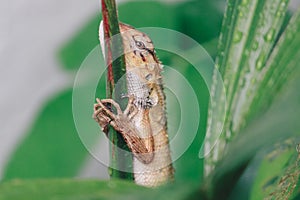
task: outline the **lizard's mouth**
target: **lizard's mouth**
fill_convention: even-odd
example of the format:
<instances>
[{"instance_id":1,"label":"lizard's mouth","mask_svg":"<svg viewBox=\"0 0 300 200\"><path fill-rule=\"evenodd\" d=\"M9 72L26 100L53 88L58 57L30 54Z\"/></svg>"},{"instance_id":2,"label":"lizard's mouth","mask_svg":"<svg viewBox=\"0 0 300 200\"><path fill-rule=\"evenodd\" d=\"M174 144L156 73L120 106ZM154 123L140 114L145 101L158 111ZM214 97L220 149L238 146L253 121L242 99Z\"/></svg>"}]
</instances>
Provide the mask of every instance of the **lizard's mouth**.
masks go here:
<instances>
[{"instance_id":1,"label":"lizard's mouth","mask_svg":"<svg viewBox=\"0 0 300 200\"><path fill-rule=\"evenodd\" d=\"M145 50L152 56L155 62L159 63L159 61L155 53L155 51L147 48Z\"/></svg>"}]
</instances>

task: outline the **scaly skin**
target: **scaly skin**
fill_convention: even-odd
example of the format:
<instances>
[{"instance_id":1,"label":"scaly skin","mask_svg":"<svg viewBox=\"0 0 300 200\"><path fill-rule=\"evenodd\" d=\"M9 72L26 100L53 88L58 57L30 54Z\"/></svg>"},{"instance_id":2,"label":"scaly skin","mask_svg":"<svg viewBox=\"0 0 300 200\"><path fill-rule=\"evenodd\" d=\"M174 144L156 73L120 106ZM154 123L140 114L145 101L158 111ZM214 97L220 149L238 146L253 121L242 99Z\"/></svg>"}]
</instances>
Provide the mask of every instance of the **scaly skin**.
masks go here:
<instances>
[{"instance_id":1,"label":"scaly skin","mask_svg":"<svg viewBox=\"0 0 300 200\"><path fill-rule=\"evenodd\" d=\"M165 104L165 96L163 91L161 71L162 73L162 67L155 53L153 44L150 38L145 34L137 30L130 26L124 24L120 24L120 29L123 40L127 74L126 72L129 101L127 107L123 113L117 103L111 99L98 100L94 107L94 118L99 124L105 133L109 124L122 135L134 155L133 162L133 170L135 182L140 185L151 187L157 186L174 180L174 171L170 154L169 144L167 130ZM105 105L109 103L116 108L117 114L112 113ZM100 30L103 28L100 25Z\"/></svg>"}]
</instances>

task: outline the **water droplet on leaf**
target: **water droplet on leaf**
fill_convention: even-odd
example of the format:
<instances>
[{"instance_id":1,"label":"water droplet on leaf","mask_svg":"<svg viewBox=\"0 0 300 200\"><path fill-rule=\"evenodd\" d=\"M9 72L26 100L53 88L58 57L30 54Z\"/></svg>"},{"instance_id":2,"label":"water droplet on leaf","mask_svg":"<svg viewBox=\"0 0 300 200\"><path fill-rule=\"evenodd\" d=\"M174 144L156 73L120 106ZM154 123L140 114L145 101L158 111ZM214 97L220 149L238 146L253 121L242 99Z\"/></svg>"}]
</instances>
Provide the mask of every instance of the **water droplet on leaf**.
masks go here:
<instances>
[{"instance_id":1,"label":"water droplet on leaf","mask_svg":"<svg viewBox=\"0 0 300 200\"><path fill-rule=\"evenodd\" d=\"M270 41L274 40L275 34L275 30L274 29L270 29L267 33L264 38L266 42L272 42Z\"/></svg>"},{"instance_id":2,"label":"water droplet on leaf","mask_svg":"<svg viewBox=\"0 0 300 200\"><path fill-rule=\"evenodd\" d=\"M241 4L242 5L244 6L248 4L249 1L247 0L243 0Z\"/></svg>"},{"instance_id":3,"label":"water droplet on leaf","mask_svg":"<svg viewBox=\"0 0 300 200\"><path fill-rule=\"evenodd\" d=\"M283 12L279 11L277 12L276 13L276 17L280 18L281 17L283 16Z\"/></svg>"},{"instance_id":4,"label":"water droplet on leaf","mask_svg":"<svg viewBox=\"0 0 300 200\"><path fill-rule=\"evenodd\" d=\"M244 55L247 56L250 54L249 50L247 49L244 51Z\"/></svg>"},{"instance_id":5,"label":"water droplet on leaf","mask_svg":"<svg viewBox=\"0 0 300 200\"><path fill-rule=\"evenodd\" d=\"M257 70L261 70L263 68L265 60L265 55L260 55L258 59L257 58L256 67Z\"/></svg>"},{"instance_id":6,"label":"water droplet on leaf","mask_svg":"<svg viewBox=\"0 0 300 200\"><path fill-rule=\"evenodd\" d=\"M254 41L252 45L252 49L256 51L258 49L259 43L256 41Z\"/></svg>"},{"instance_id":7,"label":"water droplet on leaf","mask_svg":"<svg viewBox=\"0 0 300 200\"><path fill-rule=\"evenodd\" d=\"M237 43L241 41L243 34L241 31L235 31L233 38L233 42Z\"/></svg>"},{"instance_id":8,"label":"water droplet on leaf","mask_svg":"<svg viewBox=\"0 0 300 200\"><path fill-rule=\"evenodd\" d=\"M244 78L240 80L240 85L239 83L240 87L244 87L246 83L246 78Z\"/></svg>"}]
</instances>

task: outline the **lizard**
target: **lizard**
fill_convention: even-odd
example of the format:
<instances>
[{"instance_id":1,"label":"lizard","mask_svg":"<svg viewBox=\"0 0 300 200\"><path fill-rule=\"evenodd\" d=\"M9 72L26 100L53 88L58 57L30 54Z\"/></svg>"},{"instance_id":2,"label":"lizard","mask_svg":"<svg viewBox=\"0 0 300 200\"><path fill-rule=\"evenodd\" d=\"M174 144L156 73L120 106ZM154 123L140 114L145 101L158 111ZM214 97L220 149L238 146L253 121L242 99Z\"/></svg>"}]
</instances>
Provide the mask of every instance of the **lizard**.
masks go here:
<instances>
[{"instance_id":1,"label":"lizard","mask_svg":"<svg viewBox=\"0 0 300 200\"><path fill-rule=\"evenodd\" d=\"M170 153L169 141L167 132L166 105L165 95L163 89L162 77L161 73L163 67L156 54L152 40L144 33L137 30L131 26L119 22L120 31L123 43L124 49L126 68L127 94L128 100L127 106L123 113L118 103L111 99L96 99L97 103L94 106L94 112L93 117L98 123L104 133L108 134L108 129L109 125L122 135L129 148L133 154L133 168L134 180L136 184L148 187L155 187L170 182L174 181L174 170ZM101 21L99 35L103 53L104 52L103 25ZM107 107L107 103L116 108L116 114Z\"/></svg>"}]
</instances>

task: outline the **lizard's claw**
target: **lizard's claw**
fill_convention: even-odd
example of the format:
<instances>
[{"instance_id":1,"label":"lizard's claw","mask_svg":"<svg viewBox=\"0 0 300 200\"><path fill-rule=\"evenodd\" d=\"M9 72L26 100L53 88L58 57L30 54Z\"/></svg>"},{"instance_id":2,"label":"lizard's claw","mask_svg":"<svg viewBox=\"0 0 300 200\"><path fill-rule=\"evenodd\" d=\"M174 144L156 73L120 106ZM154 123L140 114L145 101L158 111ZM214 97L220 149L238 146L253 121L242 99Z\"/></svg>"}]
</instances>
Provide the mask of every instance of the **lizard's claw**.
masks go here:
<instances>
[{"instance_id":1,"label":"lizard's claw","mask_svg":"<svg viewBox=\"0 0 300 200\"><path fill-rule=\"evenodd\" d=\"M109 101L96 99L98 103L94 104L94 112L93 117L98 124L99 124L102 129L103 132L107 134L108 132L108 125L113 121L116 119L116 115L107 108L103 103L112 103Z\"/></svg>"},{"instance_id":2,"label":"lizard's claw","mask_svg":"<svg viewBox=\"0 0 300 200\"><path fill-rule=\"evenodd\" d=\"M105 114L102 108L98 108L100 109L95 110L93 116L93 117L95 120L100 126L103 132L106 134L108 133L108 126L110 123L111 119L107 116ZM96 104L95 106L97 109L98 105L98 104Z\"/></svg>"},{"instance_id":3,"label":"lizard's claw","mask_svg":"<svg viewBox=\"0 0 300 200\"><path fill-rule=\"evenodd\" d=\"M111 123L111 119L107 116L104 113L102 109L98 109L100 110L96 113L94 113L94 118L98 123L100 126L102 131L107 135L108 133L108 127L110 126L107 126Z\"/></svg>"},{"instance_id":4,"label":"lizard's claw","mask_svg":"<svg viewBox=\"0 0 300 200\"><path fill-rule=\"evenodd\" d=\"M101 100L97 98L96 100L97 102L98 107L100 107L106 115L112 119L113 121L116 117L116 115L105 105L103 104L110 103L116 107L118 114L121 111L122 112L118 104L116 103L111 103L115 101L108 99ZM118 108L115 106L118 105ZM119 108L120 110L117 109Z\"/></svg>"},{"instance_id":5,"label":"lizard's claw","mask_svg":"<svg viewBox=\"0 0 300 200\"><path fill-rule=\"evenodd\" d=\"M115 107L117 111L118 116L119 115L122 115L123 113L118 103L116 102L112 99L104 99L100 101L98 98L97 101L98 103L103 105L103 103L109 103Z\"/></svg>"}]
</instances>

